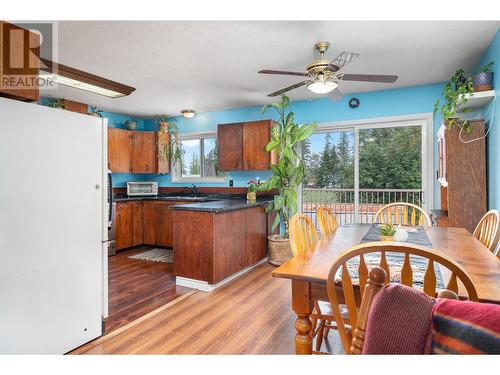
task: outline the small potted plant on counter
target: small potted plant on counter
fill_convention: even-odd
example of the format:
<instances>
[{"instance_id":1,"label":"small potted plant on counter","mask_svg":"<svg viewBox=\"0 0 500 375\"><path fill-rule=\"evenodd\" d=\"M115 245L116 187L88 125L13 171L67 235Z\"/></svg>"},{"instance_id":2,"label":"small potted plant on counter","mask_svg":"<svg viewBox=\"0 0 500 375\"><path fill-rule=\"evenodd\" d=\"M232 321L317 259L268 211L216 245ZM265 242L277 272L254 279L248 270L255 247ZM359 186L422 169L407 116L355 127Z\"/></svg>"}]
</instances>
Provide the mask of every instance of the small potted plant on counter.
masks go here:
<instances>
[{"instance_id":1,"label":"small potted plant on counter","mask_svg":"<svg viewBox=\"0 0 500 375\"><path fill-rule=\"evenodd\" d=\"M283 96L280 102L265 105L262 109L263 113L271 107L278 112L279 118L273 125L271 131L271 139L266 148L267 153L274 150L278 151L278 164L271 166L273 174L269 181L259 186L258 190L262 191L279 190L273 200L266 208L267 214L276 214L271 229L272 233L280 226L280 233L268 236L268 258L270 263L274 265L280 265L293 256L289 238L289 220L297 211L297 189L304 177L304 167L302 154L298 153L296 147L301 142L310 137L316 128L316 124L306 124L300 125L295 123L294 114L289 108L289 100L287 96Z\"/></svg>"},{"instance_id":2,"label":"small potted plant on counter","mask_svg":"<svg viewBox=\"0 0 500 375\"><path fill-rule=\"evenodd\" d=\"M259 183L258 181L254 180L250 180L246 183L248 184L247 193L247 201L251 203L254 202L256 202L256 192L258 191Z\"/></svg>"},{"instance_id":3,"label":"small potted plant on counter","mask_svg":"<svg viewBox=\"0 0 500 375\"><path fill-rule=\"evenodd\" d=\"M494 63L492 60L491 62L480 68L479 73L474 74L472 79L473 83L474 91L476 92L492 90L493 86L492 87L493 77L493 73L491 69Z\"/></svg>"},{"instance_id":4,"label":"small potted plant on counter","mask_svg":"<svg viewBox=\"0 0 500 375\"><path fill-rule=\"evenodd\" d=\"M395 227L390 223L386 224L380 228L380 240L383 241L394 241L394 236L396 232L396 231Z\"/></svg>"}]
</instances>

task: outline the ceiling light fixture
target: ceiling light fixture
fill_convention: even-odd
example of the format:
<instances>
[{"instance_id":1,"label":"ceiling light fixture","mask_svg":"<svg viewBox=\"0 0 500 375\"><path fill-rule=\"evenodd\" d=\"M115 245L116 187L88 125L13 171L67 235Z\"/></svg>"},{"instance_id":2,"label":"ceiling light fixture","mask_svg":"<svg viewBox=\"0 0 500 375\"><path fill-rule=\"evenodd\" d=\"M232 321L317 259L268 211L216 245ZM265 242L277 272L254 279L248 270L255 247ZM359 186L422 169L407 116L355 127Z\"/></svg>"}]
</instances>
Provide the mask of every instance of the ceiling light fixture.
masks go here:
<instances>
[{"instance_id":1,"label":"ceiling light fixture","mask_svg":"<svg viewBox=\"0 0 500 375\"><path fill-rule=\"evenodd\" d=\"M193 110L182 110L181 112L182 116L189 119L194 117L196 114L197 113Z\"/></svg>"},{"instance_id":2,"label":"ceiling light fixture","mask_svg":"<svg viewBox=\"0 0 500 375\"><path fill-rule=\"evenodd\" d=\"M49 78L55 83L83 90L113 98L123 97L131 94L135 89L135 88L95 75L76 69L45 59L41 59L45 66L39 67L43 71L40 75L46 79Z\"/></svg>"},{"instance_id":3,"label":"ceiling light fixture","mask_svg":"<svg viewBox=\"0 0 500 375\"><path fill-rule=\"evenodd\" d=\"M338 84L339 83L331 81L325 80L318 80L309 84L307 87L309 90L317 94L325 94L330 92L337 88Z\"/></svg>"}]
</instances>

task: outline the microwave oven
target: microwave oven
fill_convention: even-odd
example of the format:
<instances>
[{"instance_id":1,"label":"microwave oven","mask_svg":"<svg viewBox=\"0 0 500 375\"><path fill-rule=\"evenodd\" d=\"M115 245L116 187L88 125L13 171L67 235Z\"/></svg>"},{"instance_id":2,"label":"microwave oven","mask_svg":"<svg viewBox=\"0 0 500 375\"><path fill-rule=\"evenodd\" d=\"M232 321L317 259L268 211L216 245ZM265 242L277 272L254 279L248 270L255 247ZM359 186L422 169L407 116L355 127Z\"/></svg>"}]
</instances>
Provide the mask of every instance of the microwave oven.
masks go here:
<instances>
[{"instance_id":1,"label":"microwave oven","mask_svg":"<svg viewBox=\"0 0 500 375\"><path fill-rule=\"evenodd\" d=\"M158 195L158 182L127 182L127 196L154 196Z\"/></svg>"}]
</instances>

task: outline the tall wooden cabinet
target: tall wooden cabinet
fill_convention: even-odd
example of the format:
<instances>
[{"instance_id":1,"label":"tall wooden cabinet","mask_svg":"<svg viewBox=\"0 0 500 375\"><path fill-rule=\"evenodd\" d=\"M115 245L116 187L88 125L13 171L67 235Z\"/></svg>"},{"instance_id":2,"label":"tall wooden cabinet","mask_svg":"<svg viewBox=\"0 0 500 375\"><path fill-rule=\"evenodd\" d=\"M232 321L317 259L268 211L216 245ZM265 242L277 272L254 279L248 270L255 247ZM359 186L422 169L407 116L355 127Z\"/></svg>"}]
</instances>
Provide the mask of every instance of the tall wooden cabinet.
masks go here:
<instances>
[{"instance_id":1,"label":"tall wooden cabinet","mask_svg":"<svg viewBox=\"0 0 500 375\"><path fill-rule=\"evenodd\" d=\"M441 185L441 212L438 218L438 225L442 226L463 227L472 232L481 218L487 210L487 195L486 166L485 127L484 120L471 121L472 130L471 134L460 133L460 127L455 125L449 130L443 125L438 132L438 170L437 177ZM463 143L475 139L475 141L468 143Z\"/></svg>"},{"instance_id":2,"label":"tall wooden cabinet","mask_svg":"<svg viewBox=\"0 0 500 375\"><path fill-rule=\"evenodd\" d=\"M269 153L265 151L265 147L269 142L271 138L271 132L272 120L257 121L231 124L222 124L218 125L217 137L218 141L218 158L219 168L224 171L239 170L269 170L272 163L275 163L275 153Z\"/></svg>"},{"instance_id":3,"label":"tall wooden cabinet","mask_svg":"<svg viewBox=\"0 0 500 375\"><path fill-rule=\"evenodd\" d=\"M36 82L39 70L40 36L36 34L12 24L0 20L0 96L26 101L37 101L39 98L39 89ZM9 73L4 65L6 62L11 68L15 68L15 72ZM8 83L3 85L4 80ZM23 83L21 87L19 81Z\"/></svg>"}]
</instances>

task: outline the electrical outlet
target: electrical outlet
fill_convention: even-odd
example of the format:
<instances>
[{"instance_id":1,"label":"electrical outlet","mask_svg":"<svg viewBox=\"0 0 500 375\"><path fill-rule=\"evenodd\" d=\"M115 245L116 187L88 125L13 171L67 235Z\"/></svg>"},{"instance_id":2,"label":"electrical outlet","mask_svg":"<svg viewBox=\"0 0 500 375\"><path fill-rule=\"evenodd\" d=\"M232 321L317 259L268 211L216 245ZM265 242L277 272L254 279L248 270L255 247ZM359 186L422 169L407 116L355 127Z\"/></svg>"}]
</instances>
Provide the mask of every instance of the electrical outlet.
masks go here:
<instances>
[{"instance_id":1,"label":"electrical outlet","mask_svg":"<svg viewBox=\"0 0 500 375\"><path fill-rule=\"evenodd\" d=\"M230 179L229 182L229 186L232 187L233 187L234 184L233 179Z\"/></svg>"}]
</instances>

